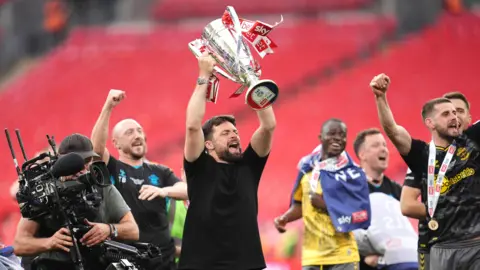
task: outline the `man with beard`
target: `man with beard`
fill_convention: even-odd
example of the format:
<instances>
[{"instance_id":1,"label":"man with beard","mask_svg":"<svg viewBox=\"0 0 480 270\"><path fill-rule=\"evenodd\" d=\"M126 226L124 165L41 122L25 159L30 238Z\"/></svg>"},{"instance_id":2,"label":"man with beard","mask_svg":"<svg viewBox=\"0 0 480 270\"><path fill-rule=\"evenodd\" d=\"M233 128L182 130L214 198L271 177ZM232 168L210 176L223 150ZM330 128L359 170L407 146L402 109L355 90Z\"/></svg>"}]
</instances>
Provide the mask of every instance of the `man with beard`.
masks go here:
<instances>
[{"instance_id":1,"label":"man with beard","mask_svg":"<svg viewBox=\"0 0 480 270\"><path fill-rule=\"evenodd\" d=\"M358 269L359 255L357 245L352 231L355 229L368 227L370 213L366 214L368 223L364 217L360 218L355 211L350 211L350 214L338 215L337 210L353 209L348 206L357 205L357 210L368 208L369 213L370 208L368 194L367 179L361 168L355 165L350 156L345 152L347 129L345 123L338 119L329 119L322 126L321 133L319 137L322 142L322 147L317 153L313 153L307 160L303 160L302 170L304 174L302 178L297 178L293 191L291 206L284 214L274 220L275 226L280 233L285 232L287 224L303 217L305 229L302 253L302 270L354 270ZM335 169L333 178L328 177L331 164ZM338 198L343 202L332 201L332 195ZM348 179L342 179L341 175L348 175ZM344 224L350 225L350 228L343 229Z\"/></svg>"},{"instance_id":2,"label":"man with beard","mask_svg":"<svg viewBox=\"0 0 480 270\"><path fill-rule=\"evenodd\" d=\"M184 165L188 186L188 193L190 202L185 222L182 247L178 269L228 270L232 269L243 270L263 269L266 267L261 245L257 221L258 209L257 193L260 180L270 152L276 122L272 106L256 112L260 125L253 135L248 146L243 152L234 116L214 116L201 125L205 112L208 84L216 61L207 53L198 58L199 70L197 84L188 104L186 115L186 138L184 152Z\"/></svg>"},{"instance_id":3,"label":"man with beard","mask_svg":"<svg viewBox=\"0 0 480 270\"><path fill-rule=\"evenodd\" d=\"M427 190L427 205L420 203L408 207L409 215L427 219L427 226L429 231L430 259L430 269L440 270L461 269L480 269L480 265L476 263L480 258L480 196L479 165L480 124L476 123L461 134L456 109L451 100L444 98L437 98L429 101L422 107L422 115L424 123L431 132L432 140L429 144L420 140L412 139L409 133L402 127L396 124L386 98L386 92L391 81L384 73L373 78L370 86L375 94L379 118L382 126L390 139L396 147L415 176L421 178L422 184Z\"/></svg>"},{"instance_id":4,"label":"man with beard","mask_svg":"<svg viewBox=\"0 0 480 270\"><path fill-rule=\"evenodd\" d=\"M428 270L430 261L430 248L428 244L429 238L429 231L427 224L426 216L422 216L416 215L415 211L419 206L420 204L427 205L427 186L422 181L422 176L416 176L409 168L405 178L401 201L402 213L406 216L417 219L419 220L418 227L419 238L418 247L419 264L420 270ZM456 109L459 126L459 131L462 133L464 129L468 128L471 122L470 104L465 96L459 92L449 92L451 93L444 94L443 97L449 99L454 105ZM419 196L421 196L421 202L417 201Z\"/></svg>"},{"instance_id":5,"label":"man with beard","mask_svg":"<svg viewBox=\"0 0 480 270\"><path fill-rule=\"evenodd\" d=\"M167 214L166 197L177 199L187 199L186 184L176 177L172 171L167 167L149 162L144 159L147 149L145 133L140 125L134 119L125 119L116 124L113 130L113 143L119 154L119 159L114 158L106 148L106 144L108 136L108 126L111 113L114 107L118 105L125 97L125 92L118 90L110 90L105 104L92 132L92 139L94 150L106 163L111 175L111 181L119 191L131 209L140 230L140 241L157 245L161 248L163 263L158 263L156 269L174 269L175 249L174 242L169 231L169 222Z\"/></svg>"}]
</instances>

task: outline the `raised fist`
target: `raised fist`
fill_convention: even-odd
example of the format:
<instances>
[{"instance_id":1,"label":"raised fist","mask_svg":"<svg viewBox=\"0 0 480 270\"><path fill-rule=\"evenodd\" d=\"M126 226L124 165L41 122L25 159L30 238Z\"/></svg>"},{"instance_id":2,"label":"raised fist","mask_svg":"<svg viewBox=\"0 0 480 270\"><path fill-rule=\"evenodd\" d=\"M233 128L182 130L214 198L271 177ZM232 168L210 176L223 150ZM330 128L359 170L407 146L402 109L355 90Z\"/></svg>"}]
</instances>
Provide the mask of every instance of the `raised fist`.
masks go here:
<instances>
[{"instance_id":1,"label":"raised fist","mask_svg":"<svg viewBox=\"0 0 480 270\"><path fill-rule=\"evenodd\" d=\"M214 67L216 63L216 62L212 56L209 53L205 52L198 58L198 63L199 67L200 77L208 78L212 75Z\"/></svg>"},{"instance_id":2,"label":"raised fist","mask_svg":"<svg viewBox=\"0 0 480 270\"><path fill-rule=\"evenodd\" d=\"M106 102L109 107L112 108L118 105L126 96L125 92L121 90L111 89L107 97L107 98Z\"/></svg>"},{"instance_id":3,"label":"raised fist","mask_svg":"<svg viewBox=\"0 0 480 270\"><path fill-rule=\"evenodd\" d=\"M382 73L378 75L373 78L370 84L370 86L375 95L378 96L385 95L385 94L388 89L390 82L390 78L386 75Z\"/></svg>"}]
</instances>

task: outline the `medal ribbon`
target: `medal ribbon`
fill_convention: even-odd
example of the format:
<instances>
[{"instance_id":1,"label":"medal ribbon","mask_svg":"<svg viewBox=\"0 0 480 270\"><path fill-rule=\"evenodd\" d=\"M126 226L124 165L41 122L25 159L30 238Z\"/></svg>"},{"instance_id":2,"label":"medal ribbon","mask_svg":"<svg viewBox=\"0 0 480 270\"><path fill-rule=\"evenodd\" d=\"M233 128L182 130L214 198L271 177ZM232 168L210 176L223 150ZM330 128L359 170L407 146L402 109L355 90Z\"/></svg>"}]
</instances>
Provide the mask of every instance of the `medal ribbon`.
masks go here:
<instances>
[{"instance_id":1,"label":"medal ribbon","mask_svg":"<svg viewBox=\"0 0 480 270\"><path fill-rule=\"evenodd\" d=\"M428 213L432 219L436 209L443 181L447 170L451 161L456 150L456 145L455 141L448 147L447 153L443 161L436 179L438 180L434 181L435 171L436 147L432 139L429 145L429 153L428 164L427 181L428 195L427 199L428 209Z\"/></svg>"},{"instance_id":2,"label":"medal ribbon","mask_svg":"<svg viewBox=\"0 0 480 270\"><path fill-rule=\"evenodd\" d=\"M272 54L274 48L277 48L277 45L269 38L266 36L277 26L284 21L282 17L280 22L275 23L273 26L260 21L253 21L239 18L242 35L255 49L262 59L268 54ZM225 26L231 30L234 30L234 25L230 13L227 11L225 11L222 17L222 21Z\"/></svg>"}]
</instances>

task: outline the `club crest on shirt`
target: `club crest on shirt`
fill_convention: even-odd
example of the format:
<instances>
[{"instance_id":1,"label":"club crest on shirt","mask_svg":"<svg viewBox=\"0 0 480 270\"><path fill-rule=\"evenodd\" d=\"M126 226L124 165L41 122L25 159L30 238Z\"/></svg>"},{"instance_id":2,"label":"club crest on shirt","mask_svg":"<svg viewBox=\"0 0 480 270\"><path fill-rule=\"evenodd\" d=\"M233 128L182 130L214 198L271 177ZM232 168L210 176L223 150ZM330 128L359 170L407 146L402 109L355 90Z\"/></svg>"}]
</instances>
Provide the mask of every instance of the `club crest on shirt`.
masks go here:
<instances>
[{"instance_id":1,"label":"club crest on shirt","mask_svg":"<svg viewBox=\"0 0 480 270\"><path fill-rule=\"evenodd\" d=\"M157 186L159 185L159 177L157 175L153 174L152 174L148 177L149 179L151 184Z\"/></svg>"}]
</instances>

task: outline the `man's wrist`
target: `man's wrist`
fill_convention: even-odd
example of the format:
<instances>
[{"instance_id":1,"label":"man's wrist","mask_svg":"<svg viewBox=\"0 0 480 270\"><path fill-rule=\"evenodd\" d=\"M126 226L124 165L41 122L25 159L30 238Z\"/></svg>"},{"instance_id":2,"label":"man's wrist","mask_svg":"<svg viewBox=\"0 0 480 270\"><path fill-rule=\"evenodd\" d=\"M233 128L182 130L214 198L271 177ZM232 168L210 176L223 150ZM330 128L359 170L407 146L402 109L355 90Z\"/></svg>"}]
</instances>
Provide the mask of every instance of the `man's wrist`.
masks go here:
<instances>
[{"instance_id":1,"label":"man's wrist","mask_svg":"<svg viewBox=\"0 0 480 270\"><path fill-rule=\"evenodd\" d=\"M197 85L201 86L202 85L208 85L209 79L209 77L203 76L199 76L197 79Z\"/></svg>"},{"instance_id":2,"label":"man's wrist","mask_svg":"<svg viewBox=\"0 0 480 270\"><path fill-rule=\"evenodd\" d=\"M198 76L200 78L204 78L208 80L212 75L212 73L204 72L200 72Z\"/></svg>"},{"instance_id":3,"label":"man's wrist","mask_svg":"<svg viewBox=\"0 0 480 270\"><path fill-rule=\"evenodd\" d=\"M110 228L110 238L112 239L116 239L118 236L118 231L115 225L113 224L108 224Z\"/></svg>"},{"instance_id":4,"label":"man's wrist","mask_svg":"<svg viewBox=\"0 0 480 270\"><path fill-rule=\"evenodd\" d=\"M111 110L112 112L114 106L108 102L107 101L104 105L104 106L102 110L105 113L111 113Z\"/></svg>"},{"instance_id":5,"label":"man's wrist","mask_svg":"<svg viewBox=\"0 0 480 270\"><path fill-rule=\"evenodd\" d=\"M386 93L384 93L379 95L375 94L374 94L376 99L385 100L386 98Z\"/></svg>"},{"instance_id":6,"label":"man's wrist","mask_svg":"<svg viewBox=\"0 0 480 270\"><path fill-rule=\"evenodd\" d=\"M165 198L169 197L170 191L170 187L164 187L166 188L161 188L165 194Z\"/></svg>"}]
</instances>

